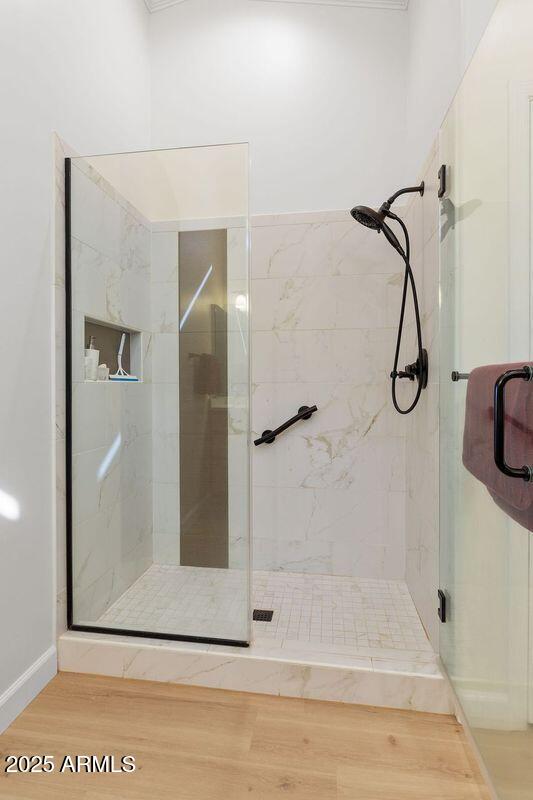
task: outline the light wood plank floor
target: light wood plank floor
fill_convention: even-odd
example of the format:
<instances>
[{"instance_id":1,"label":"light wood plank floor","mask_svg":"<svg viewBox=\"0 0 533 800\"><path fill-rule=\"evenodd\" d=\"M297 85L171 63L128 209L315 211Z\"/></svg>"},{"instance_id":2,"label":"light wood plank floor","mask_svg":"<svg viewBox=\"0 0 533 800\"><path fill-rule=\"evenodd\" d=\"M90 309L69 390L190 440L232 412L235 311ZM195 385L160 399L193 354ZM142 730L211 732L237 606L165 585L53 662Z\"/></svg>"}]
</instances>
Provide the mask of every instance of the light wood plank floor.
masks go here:
<instances>
[{"instance_id":1,"label":"light wood plank floor","mask_svg":"<svg viewBox=\"0 0 533 800\"><path fill-rule=\"evenodd\" d=\"M190 800L241 800L245 798L315 800L489 800L461 728L453 717L164 684L65 673L58 675L0 738L1 765L0 796L3 800ZM47 774L4 774L4 759L7 754L47 754L60 764L64 755L135 755L138 771L130 774L68 774L57 771Z\"/></svg>"}]
</instances>

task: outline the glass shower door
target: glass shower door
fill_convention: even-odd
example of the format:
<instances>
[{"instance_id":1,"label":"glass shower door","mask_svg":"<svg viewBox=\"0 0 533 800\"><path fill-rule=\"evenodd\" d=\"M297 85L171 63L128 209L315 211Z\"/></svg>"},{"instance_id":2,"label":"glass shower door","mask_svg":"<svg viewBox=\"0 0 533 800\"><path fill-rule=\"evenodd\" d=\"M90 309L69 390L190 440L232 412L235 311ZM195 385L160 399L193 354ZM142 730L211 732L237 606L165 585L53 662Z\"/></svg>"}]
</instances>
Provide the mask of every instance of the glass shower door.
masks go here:
<instances>
[{"instance_id":1,"label":"glass shower door","mask_svg":"<svg viewBox=\"0 0 533 800\"><path fill-rule=\"evenodd\" d=\"M441 237L440 492L440 526L441 534L440 587L446 598L446 622L440 626L440 653L498 797L504 800L530 800L533 796L533 729L531 633L531 525L518 523L495 502L483 482L477 479L462 465L468 373L479 366L521 364L531 361L531 198L530 194L531 106L533 95L533 11L529 3L501 0L441 131L441 159L448 167L448 191L441 203ZM477 421L492 420L493 402L490 395ZM524 437L533 437L525 419ZM451 377L454 371L466 377L454 381Z\"/></svg>"},{"instance_id":2,"label":"glass shower door","mask_svg":"<svg viewBox=\"0 0 533 800\"><path fill-rule=\"evenodd\" d=\"M67 245L68 441L67 452L69 625L72 629L245 645L250 637L249 344L248 145L231 145L72 158L67 161Z\"/></svg>"}]
</instances>

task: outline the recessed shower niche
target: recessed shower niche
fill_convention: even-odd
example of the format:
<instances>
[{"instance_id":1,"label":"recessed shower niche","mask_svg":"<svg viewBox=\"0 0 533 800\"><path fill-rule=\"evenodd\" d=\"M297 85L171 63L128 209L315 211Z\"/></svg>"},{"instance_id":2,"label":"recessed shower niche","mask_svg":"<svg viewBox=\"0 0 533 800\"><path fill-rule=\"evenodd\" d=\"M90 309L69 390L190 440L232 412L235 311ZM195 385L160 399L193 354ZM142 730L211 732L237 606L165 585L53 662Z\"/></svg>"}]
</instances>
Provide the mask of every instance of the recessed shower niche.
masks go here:
<instances>
[{"instance_id":1,"label":"recessed shower niche","mask_svg":"<svg viewBox=\"0 0 533 800\"><path fill-rule=\"evenodd\" d=\"M248 145L211 147L72 158L66 161L67 352L67 473L68 625L76 630L246 645L250 637L249 560L250 532L249 512ZM98 375L90 370L93 360L102 369Z\"/></svg>"},{"instance_id":2,"label":"recessed shower niche","mask_svg":"<svg viewBox=\"0 0 533 800\"><path fill-rule=\"evenodd\" d=\"M84 351L77 355L84 360L85 372L85 380L142 381L143 368L142 361L142 332L132 330L84 317ZM100 367L100 372L93 370L94 364ZM95 350L95 357L91 358L91 350Z\"/></svg>"}]
</instances>

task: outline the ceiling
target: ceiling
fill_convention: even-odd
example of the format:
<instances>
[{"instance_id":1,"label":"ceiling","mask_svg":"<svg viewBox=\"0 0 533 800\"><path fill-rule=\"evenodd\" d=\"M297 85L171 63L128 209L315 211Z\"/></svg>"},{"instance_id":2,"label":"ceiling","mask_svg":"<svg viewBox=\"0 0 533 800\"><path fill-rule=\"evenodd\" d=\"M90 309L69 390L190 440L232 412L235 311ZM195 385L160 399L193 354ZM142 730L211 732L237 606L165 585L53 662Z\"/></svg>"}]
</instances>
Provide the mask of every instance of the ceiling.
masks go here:
<instances>
[{"instance_id":1,"label":"ceiling","mask_svg":"<svg viewBox=\"0 0 533 800\"><path fill-rule=\"evenodd\" d=\"M260 0L263 2L285 2L302 4L303 3L318 5L331 5L385 9L394 10L406 10L409 0ZM148 10L152 13L177 4L185 2L187 0L144 0Z\"/></svg>"}]
</instances>

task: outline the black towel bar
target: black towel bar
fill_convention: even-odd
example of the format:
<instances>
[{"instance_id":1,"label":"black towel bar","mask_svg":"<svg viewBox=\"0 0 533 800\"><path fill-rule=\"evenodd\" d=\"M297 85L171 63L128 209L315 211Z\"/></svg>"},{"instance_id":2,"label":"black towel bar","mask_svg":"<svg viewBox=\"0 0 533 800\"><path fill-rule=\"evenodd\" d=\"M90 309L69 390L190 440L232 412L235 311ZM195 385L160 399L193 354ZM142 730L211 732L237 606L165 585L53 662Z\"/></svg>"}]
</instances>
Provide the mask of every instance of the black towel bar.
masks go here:
<instances>
[{"instance_id":1,"label":"black towel bar","mask_svg":"<svg viewBox=\"0 0 533 800\"><path fill-rule=\"evenodd\" d=\"M533 382L533 367L526 365L521 368L510 370L502 374L495 383L494 392L494 457L496 465L501 472L507 476L521 479L527 482L533 482L533 465L525 465L521 467L513 467L506 463L505 458L505 387L508 382L515 379L521 379L529 382Z\"/></svg>"}]
</instances>

